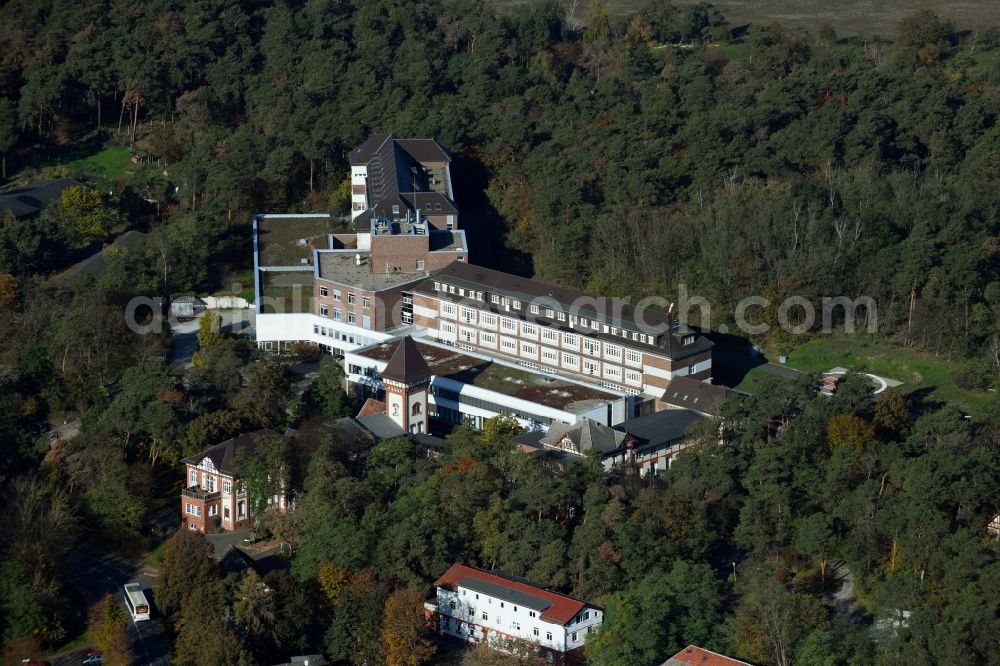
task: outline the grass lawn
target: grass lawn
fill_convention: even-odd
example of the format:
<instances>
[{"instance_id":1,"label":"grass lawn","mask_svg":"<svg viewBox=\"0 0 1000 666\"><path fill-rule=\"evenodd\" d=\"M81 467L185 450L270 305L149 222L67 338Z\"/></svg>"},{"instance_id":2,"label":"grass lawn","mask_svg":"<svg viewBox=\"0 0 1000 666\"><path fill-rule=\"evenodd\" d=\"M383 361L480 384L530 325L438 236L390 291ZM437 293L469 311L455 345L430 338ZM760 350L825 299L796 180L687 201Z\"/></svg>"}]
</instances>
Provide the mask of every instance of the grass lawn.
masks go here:
<instances>
[{"instance_id":1,"label":"grass lawn","mask_svg":"<svg viewBox=\"0 0 1000 666\"><path fill-rule=\"evenodd\" d=\"M762 370L758 367L750 369L739 384L733 388L737 390L752 394L757 390L757 385L763 378L775 376Z\"/></svg>"},{"instance_id":2,"label":"grass lawn","mask_svg":"<svg viewBox=\"0 0 1000 666\"><path fill-rule=\"evenodd\" d=\"M908 0L842 0L838 3L827 0L716 0L713 4L723 11L731 26L738 26L750 23L776 23L790 27L804 27L815 30L824 24L830 24L841 37L852 35L869 37L875 34L890 38L894 37L900 19L924 8L931 9L954 22L959 29L975 29L1000 24L1000 3L977 0L927 0L918 4ZM645 0L604 0L612 18L620 19L632 15L643 5ZM570 24L579 25L586 21L589 0L558 0L566 9ZM493 0L496 5L507 11L516 6L537 3L542 0ZM694 5L700 0L678 0L677 5Z\"/></svg>"},{"instance_id":3,"label":"grass lawn","mask_svg":"<svg viewBox=\"0 0 1000 666\"><path fill-rule=\"evenodd\" d=\"M788 366L806 372L823 372L837 366L853 369L864 369L874 374L898 380L905 384L899 388L907 393L920 389L928 389L926 399L942 401L956 406L968 413L976 416L989 401L996 398L994 393L975 391L968 391L956 387L952 381L952 373L957 364L944 357L932 355L918 350L899 347L881 339L835 334L817 337L795 348L788 357ZM754 375L752 370L747 379Z\"/></svg>"},{"instance_id":4,"label":"grass lawn","mask_svg":"<svg viewBox=\"0 0 1000 666\"><path fill-rule=\"evenodd\" d=\"M159 543L155 548L147 553L141 558L140 563L144 566L158 568L162 563L164 557L166 541L164 540Z\"/></svg>"},{"instance_id":5,"label":"grass lawn","mask_svg":"<svg viewBox=\"0 0 1000 666\"><path fill-rule=\"evenodd\" d=\"M50 657L56 655L77 650L91 645L91 641L87 632L84 632L75 638L53 650L46 655Z\"/></svg>"},{"instance_id":6,"label":"grass lawn","mask_svg":"<svg viewBox=\"0 0 1000 666\"><path fill-rule=\"evenodd\" d=\"M107 147L87 157L75 160L67 164L72 173L80 173L90 176L114 180L120 179L132 164L130 150L120 147Z\"/></svg>"}]
</instances>

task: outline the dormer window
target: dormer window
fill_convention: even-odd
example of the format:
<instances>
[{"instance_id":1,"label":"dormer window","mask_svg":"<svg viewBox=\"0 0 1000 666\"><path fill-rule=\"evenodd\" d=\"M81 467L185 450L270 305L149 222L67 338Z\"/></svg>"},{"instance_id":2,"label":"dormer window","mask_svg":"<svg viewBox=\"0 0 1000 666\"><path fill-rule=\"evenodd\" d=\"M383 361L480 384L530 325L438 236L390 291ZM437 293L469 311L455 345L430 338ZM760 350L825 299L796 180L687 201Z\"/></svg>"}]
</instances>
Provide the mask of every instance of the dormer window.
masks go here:
<instances>
[{"instance_id":1,"label":"dormer window","mask_svg":"<svg viewBox=\"0 0 1000 666\"><path fill-rule=\"evenodd\" d=\"M693 344L695 340L695 336L693 335L688 335L683 338L683 343L684 345L688 345Z\"/></svg>"}]
</instances>

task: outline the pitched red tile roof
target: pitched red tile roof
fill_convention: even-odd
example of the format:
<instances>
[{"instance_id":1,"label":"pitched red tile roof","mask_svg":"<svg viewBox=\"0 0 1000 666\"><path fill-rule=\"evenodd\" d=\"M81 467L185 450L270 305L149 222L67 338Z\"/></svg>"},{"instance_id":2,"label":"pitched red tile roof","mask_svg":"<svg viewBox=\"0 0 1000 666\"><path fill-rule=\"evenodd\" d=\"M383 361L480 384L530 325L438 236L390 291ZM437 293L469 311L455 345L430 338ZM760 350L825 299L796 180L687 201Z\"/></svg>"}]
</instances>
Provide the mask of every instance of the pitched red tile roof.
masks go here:
<instances>
[{"instance_id":1,"label":"pitched red tile roof","mask_svg":"<svg viewBox=\"0 0 1000 666\"><path fill-rule=\"evenodd\" d=\"M749 663L732 658L692 645L683 649L661 666L680 666L683 664L688 664L696 666L751 666Z\"/></svg>"},{"instance_id":2,"label":"pitched red tile roof","mask_svg":"<svg viewBox=\"0 0 1000 666\"><path fill-rule=\"evenodd\" d=\"M501 587L514 592L533 597L551 604L541 612L539 617L543 620L563 625L568 623L585 608L599 608L581 600L536 586L532 584L457 563L451 566L434 584L438 587L442 587L454 591L460 582L467 579L472 579Z\"/></svg>"},{"instance_id":3,"label":"pitched red tile roof","mask_svg":"<svg viewBox=\"0 0 1000 666\"><path fill-rule=\"evenodd\" d=\"M357 418L379 414L384 414L386 410L385 403L372 398L368 398L358 413L356 417Z\"/></svg>"}]
</instances>

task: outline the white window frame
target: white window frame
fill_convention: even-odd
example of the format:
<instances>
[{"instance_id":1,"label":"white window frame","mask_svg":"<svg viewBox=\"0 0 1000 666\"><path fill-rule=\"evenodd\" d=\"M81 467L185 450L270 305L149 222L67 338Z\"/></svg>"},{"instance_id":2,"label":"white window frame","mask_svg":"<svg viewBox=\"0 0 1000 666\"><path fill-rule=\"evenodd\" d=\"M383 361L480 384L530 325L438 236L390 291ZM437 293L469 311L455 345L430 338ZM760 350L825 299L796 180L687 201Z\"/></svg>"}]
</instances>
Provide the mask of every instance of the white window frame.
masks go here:
<instances>
[{"instance_id":1,"label":"white window frame","mask_svg":"<svg viewBox=\"0 0 1000 666\"><path fill-rule=\"evenodd\" d=\"M479 335L480 339L480 343L478 343L482 346L489 347L495 349L497 348L497 334L492 332L480 331Z\"/></svg>"},{"instance_id":2,"label":"white window frame","mask_svg":"<svg viewBox=\"0 0 1000 666\"><path fill-rule=\"evenodd\" d=\"M642 367L642 353L638 350L629 348L625 348L625 364L635 367Z\"/></svg>"}]
</instances>

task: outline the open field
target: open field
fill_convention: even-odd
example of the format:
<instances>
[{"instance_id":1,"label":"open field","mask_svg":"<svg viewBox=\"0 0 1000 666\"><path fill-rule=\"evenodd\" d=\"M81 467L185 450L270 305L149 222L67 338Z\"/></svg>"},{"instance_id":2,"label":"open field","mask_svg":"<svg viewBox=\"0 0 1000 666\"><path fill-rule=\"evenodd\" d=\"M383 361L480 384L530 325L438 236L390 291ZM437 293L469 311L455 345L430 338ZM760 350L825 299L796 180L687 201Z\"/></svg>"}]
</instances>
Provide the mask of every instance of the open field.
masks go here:
<instances>
[{"instance_id":1,"label":"open field","mask_svg":"<svg viewBox=\"0 0 1000 666\"><path fill-rule=\"evenodd\" d=\"M116 147L107 147L89 156L69 162L67 166L72 173L78 173L110 180L118 180L132 164L130 151L126 148Z\"/></svg>"},{"instance_id":2,"label":"open field","mask_svg":"<svg viewBox=\"0 0 1000 666\"><path fill-rule=\"evenodd\" d=\"M831 24L841 37L878 35L893 38L899 18L928 7L951 21L960 29L973 30L1000 25L1000 3L993 0L929 0L919 3L897 0L719 0L713 3L724 12L733 27L753 22L764 23L777 23L788 26L800 26L814 29L824 24ZM627 16L643 5L646 0L604 0L614 18ZM579 24L585 21L589 0L561 0L572 23ZM531 3L535 0L495 0L502 8ZM695 4L697 0L675 0L678 5Z\"/></svg>"},{"instance_id":3,"label":"open field","mask_svg":"<svg viewBox=\"0 0 1000 666\"><path fill-rule=\"evenodd\" d=\"M804 372L823 372L838 366L857 370L861 369L903 382L900 390L908 394L920 390L923 400L945 402L976 416L990 400L995 400L999 397L992 392L968 391L956 387L952 381L952 373L955 365L944 357L938 357L916 350L898 347L879 339L849 336L839 334L814 338L794 349L788 357L788 366ZM739 387L752 392L755 379L765 374L759 369L753 369Z\"/></svg>"}]
</instances>

